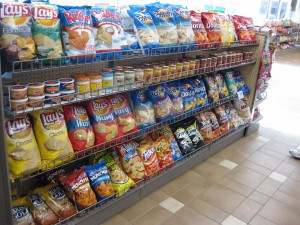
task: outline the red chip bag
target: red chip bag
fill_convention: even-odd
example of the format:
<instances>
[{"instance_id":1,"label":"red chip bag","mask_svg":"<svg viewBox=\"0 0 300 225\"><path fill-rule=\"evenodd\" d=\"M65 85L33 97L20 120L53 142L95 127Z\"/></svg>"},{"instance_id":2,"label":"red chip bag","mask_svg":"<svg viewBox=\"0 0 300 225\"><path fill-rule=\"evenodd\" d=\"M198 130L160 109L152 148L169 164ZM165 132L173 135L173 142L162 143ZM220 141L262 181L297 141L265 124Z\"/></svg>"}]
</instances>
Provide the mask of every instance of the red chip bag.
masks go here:
<instances>
[{"instance_id":1,"label":"red chip bag","mask_svg":"<svg viewBox=\"0 0 300 225\"><path fill-rule=\"evenodd\" d=\"M110 101L113 107L115 115L116 115L118 124L123 134L126 134L131 133L138 130L134 117L134 114L133 114L127 97L125 93L121 93L110 97Z\"/></svg>"},{"instance_id":2,"label":"red chip bag","mask_svg":"<svg viewBox=\"0 0 300 225\"><path fill-rule=\"evenodd\" d=\"M201 15L202 14L195 11L191 10L190 13L190 17L193 31L195 35L195 39L197 43L198 44L202 44L210 42L208 40L206 31L204 26L202 22Z\"/></svg>"},{"instance_id":3,"label":"red chip bag","mask_svg":"<svg viewBox=\"0 0 300 225\"><path fill-rule=\"evenodd\" d=\"M237 15L233 16L234 24L238 37L238 38L241 43L245 43L246 42L251 41L251 39L248 28L247 27L246 21L244 21L242 16L235 16Z\"/></svg>"},{"instance_id":4,"label":"red chip bag","mask_svg":"<svg viewBox=\"0 0 300 225\"><path fill-rule=\"evenodd\" d=\"M248 29L249 35L252 41L256 41L256 36L254 28L254 23L252 18L250 17L242 17L243 22L245 23Z\"/></svg>"},{"instance_id":5,"label":"red chip bag","mask_svg":"<svg viewBox=\"0 0 300 225\"><path fill-rule=\"evenodd\" d=\"M214 42L221 43L221 36L220 25L219 21L218 16L216 13L204 12L202 14L201 12L202 21L206 30L209 42Z\"/></svg>"},{"instance_id":6,"label":"red chip bag","mask_svg":"<svg viewBox=\"0 0 300 225\"><path fill-rule=\"evenodd\" d=\"M95 144L99 144L110 141L117 138L122 136L122 133L118 125L112 104L108 98L98 98L100 99L93 100L87 103L86 107L88 112L89 118L95 134Z\"/></svg>"},{"instance_id":7,"label":"red chip bag","mask_svg":"<svg viewBox=\"0 0 300 225\"><path fill-rule=\"evenodd\" d=\"M220 130L219 122L218 121L216 116L213 112L209 111L205 113L204 114L208 117L209 117L212 127L212 129L213 139L216 140L221 135Z\"/></svg>"},{"instance_id":8,"label":"red chip bag","mask_svg":"<svg viewBox=\"0 0 300 225\"><path fill-rule=\"evenodd\" d=\"M92 126L91 126L87 113L86 109L82 106L74 104L75 105L67 105L63 106L64 113L67 127L68 131L69 138L72 144L72 146L75 152L79 151L92 146L94 145L95 137Z\"/></svg>"},{"instance_id":9,"label":"red chip bag","mask_svg":"<svg viewBox=\"0 0 300 225\"><path fill-rule=\"evenodd\" d=\"M222 136L223 135L227 133L228 131L229 133L229 123L228 116L225 110L222 106L218 106L214 108L214 112L216 116L219 123L220 128L220 132Z\"/></svg>"},{"instance_id":10,"label":"red chip bag","mask_svg":"<svg viewBox=\"0 0 300 225\"><path fill-rule=\"evenodd\" d=\"M171 147L169 143L164 136L160 137L156 140L156 153L159 163L160 168L164 170L168 167L170 167L172 166L174 162L173 157L171 153Z\"/></svg>"}]
</instances>

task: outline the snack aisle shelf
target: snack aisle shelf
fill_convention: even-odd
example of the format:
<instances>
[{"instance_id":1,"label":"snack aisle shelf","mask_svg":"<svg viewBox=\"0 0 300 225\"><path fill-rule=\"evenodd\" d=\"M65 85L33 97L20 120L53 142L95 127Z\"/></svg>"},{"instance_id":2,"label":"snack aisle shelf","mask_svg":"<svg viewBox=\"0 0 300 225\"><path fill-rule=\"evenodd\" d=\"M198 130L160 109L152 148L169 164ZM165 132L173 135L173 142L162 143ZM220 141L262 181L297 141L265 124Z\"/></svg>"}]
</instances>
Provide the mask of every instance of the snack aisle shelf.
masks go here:
<instances>
[{"instance_id":1,"label":"snack aisle shelf","mask_svg":"<svg viewBox=\"0 0 300 225\"><path fill-rule=\"evenodd\" d=\"M76 214L76 218L70 218L66 221L62 221L57 224L93 224L97 225L138 201L158 188L162 186L176 177L190 169L205 159L216 153L228 145L244 136L245 132L249 125L248 124L227 134L208 146L202 148L182 160L172 168L151 180L145 182L131 190L122 197L116 198L101 206L93 206ZM12 77L9 81L14 81L20 83L25 83L44 80L57 79L76 72L84 72L94 70L100 70L105 67L110 67L118 65L129 65L135 63L142 63L146 61L162 60L173 59L182 56L192 56L200 53L204 55L208 55L213 52L217 52L235 47L238 51L246 49L253 52L255 61L248 62L239 69L245 75L245 83L249 86L252 91L249 97L251 109L253 109L254 103L255 90L259 67L259 58L264 47L266 36L257 34L258 43L248 44L235 44L232 46L207 49L194 50L189 52L179 52L172 54L159 55L151 54L146 57L129 58L120 60L110 60L93 63L87 63L57 67L23 70L19 71L15 70ZM1 181L0 192L0 199L3 204L0 208L0 224L13 225L11 209L12 209L12 202L10 197L11 185L9 178L5 141L4 123L4 106L2 96L2 88L0 91L1 96L0 100L1 106L0 114L1 136L1 140L3 148L0 154L1 159L0 164L1 171L0 174ZM34 184L36 175L31 178L27 181ZM215 73L219 69L211 71ZM176 122L182 120L180 119L173 121ZM159 129L156 126L153 130ZM16 185L23 185L21 182ZM0 84L2 87L2 79ZM127 89L122 92L127 92Z\"/></svg>"}]
</instances>

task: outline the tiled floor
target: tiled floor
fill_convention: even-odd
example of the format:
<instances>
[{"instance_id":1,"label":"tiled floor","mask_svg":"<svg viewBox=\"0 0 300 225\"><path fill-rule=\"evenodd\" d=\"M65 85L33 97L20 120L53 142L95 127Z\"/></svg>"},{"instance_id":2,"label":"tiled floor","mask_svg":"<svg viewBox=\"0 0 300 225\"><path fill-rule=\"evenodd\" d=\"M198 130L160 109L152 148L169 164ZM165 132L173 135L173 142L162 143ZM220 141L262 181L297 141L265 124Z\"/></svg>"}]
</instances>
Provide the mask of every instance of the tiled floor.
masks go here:
<instances>
[{"instance_id":1,"label":"tiled floor","mask_svg":"<svg viewBox=\"0 0 300 225\"><path fill-rule=\"evenodd\" d=\"M264 118L261 122L260 130L253 134L236 142L153 193L139 202L104 223L104 225L124 225L128 224L157 225L246 225L300 225L300 160L296 160L290 157L288 150L300 145L300 91L299 87L300 81L300 50L277 54L276 63L273 68L273 78L270 82L270 87L268 93L268 99L261 107Z\"/></svg>"}]
</instances>

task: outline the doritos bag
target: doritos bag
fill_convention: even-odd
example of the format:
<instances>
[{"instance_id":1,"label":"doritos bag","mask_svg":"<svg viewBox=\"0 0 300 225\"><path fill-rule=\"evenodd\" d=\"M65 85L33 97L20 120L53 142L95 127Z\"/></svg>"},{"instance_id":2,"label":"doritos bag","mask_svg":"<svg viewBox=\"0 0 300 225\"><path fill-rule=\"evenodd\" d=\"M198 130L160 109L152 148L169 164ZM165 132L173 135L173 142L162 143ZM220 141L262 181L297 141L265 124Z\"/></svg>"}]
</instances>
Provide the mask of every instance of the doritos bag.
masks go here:
<instances>
[{"instance_id":1,"label":"doritos bag","mask_svg":"<svg viewBox=\"0 0 300 225\"><path fill-rule=\"evenodd\" d=\"M174 108L176 114L180 114L184 112L183 104L183 100L181 96L180 87L180 82L178 81L175 81L167 83L167 87L166 89L171 100L173 104Z\"/></svg>"},{"instance_id":2,"label":"doritos bag","mask_svg":"<svg viewBox=\"0 0 300 225\"><path fill-rule=\"evenodd\" d=\"M113 107L109 99L107 98L98 98L100 99L93 100L87 103L86 108L88 112L89 118L94 131L95 137L95 144L101 144L112 140L117 138L118 137L122 136L122 133L117 122L117 120L114 112Z\"/></svg>"},{"instance_id":3,"label":"doritos bag","mask_svg":"<svg viewBox=\"0 0 300 225\"><path fill-rule=\"evenodd\" d=\"M241 43L245 43L251 41L251 39L248 27L247 28L247 24L245 20L244 21L242 16L235 16L237 15L233 16L234 24L238 37L238 38Z\"/></svg>"},{"instance_id":4,"label":"doritos bag","mask_svg":"<svg viewBox=\"0 0 300 225\"><path fill-rule=\"evenodd\" d=\"M115 115L116 115L117 121L122 133L125 135L131 133L132 133L138 130L129 102L127 97L125 93L121 93L121 94L114 95L110 97L109 98L110 101L113 107Z\"/></svg>"},{"instance_id":5,"label":"doritos bag","mask_svg":"<svg viewBox=\"0 0 300 225\"><path fill-rule=\"evenodd\" d=\"M195 37L196 43L200 45L203 44L205 44L209 42L205 28L202 22L201 15L202 14L194 11L190 11L190 16L192 27Z\"/></svg>"},{"instance_id":6,"label":"doritos bag","mask_svg":"<svg viewBox=\"0 0 300 225\"><path fill-rule=\"evenodd\" d=\"M64 46L65 51L67 56L71 56L90 55L90 57L85 58L90 62L95 51L94 48L94 38L92 30L93 28L91 13L88 7L64 6L60 6L59 9L62 27L62 38Z\"/></svg>"},{"instance_id":7,"label":"doritos bag","mask_svg":"<svg viewBox=\"0 0 300 225\"><path fill-rule=\"evenodd\" d=\"M195 91L192 84L188 81L190 80L182 80L180 83L180 88L181 96L183 100L183 105L185 113L186 112L194 110L196 108L197 104L195 96Z\"/></svg>"},{"instance_id":8,"label":"doritos bag","mask_svg":"<svg viewBox=\"0 0 300 225\"><path fill-rule=\"evenodd\" d=\"M207 96L205 85L203 80L199 78L194 78L196 79L190 79L190 83L192 84L195 91L195 100L197 104L196 108L204 107L205 106L209 104L209 102Z\"/></svg>"},{"instance_id":9,"label":"doritos bag","mask_svg":"<svg viewBox=\"0 0 300 225\"><path fill-rule=\"evenodd\" d=\"M30 119L27 115L23 116L19 116L13 120L5 119L6 142L7 148L8 160L9 170L13 177L17 177L21 175L24 171L32 169L39 166L41 162L41 158L39 150L33 131Z\"/></svg>"},{"instance_id":10,"label":"doritos bag","mask_svg":"<svg viewBox=\"0 0 300 225\"><path fill-rule=\"evenodd\" d=\"M243 17L242 19L246 25L248 29L250 38L252 41L256 41L256 34L254 28L254 23L252 18L250 17Z\"/></svg>"},{"instance_id":11,"label":"doritos bag","mask_svg":"<svg viewBox=\"0 0 300 225\"><path fill-rule=\"evenodd\" d=\"M216 44L220 44L221 42L221 37L220 24L218 16L216 13L204 12L202 14L201 12L202 21L206 30L209 42L215 42Z\"/></svg>"},{"instance_id":12,"label":"doritos bag","mask_svg":"<svg viewBox=\"0 0 300 225\"><path fill-rule=\"evenodd\" d=\"M31 9L32 17L33 21L32 24L32 31L33 39L35 43L36 47L36 53L39 58L55 58L63 56L63 52L61 38L61 31L59 14L57 6L48 4L40 3L33 3Z\"/></svg>"},{"instance_id":13,"label":"doritos bag","mask_svg":"<svg viewBox=\"0 0 300 225\"><path fill-rule=\"evenodd\" d=\"M2 3L0 13L0 36L1 57L2 73L8 71L12 71L12 62L17 61L31 60L31 59L35 58L35 46L34 42L32 38L31 29L31 13L30 8L28 4L22 3L6 2L8 3Z\"/></svg>"}]
</instances>

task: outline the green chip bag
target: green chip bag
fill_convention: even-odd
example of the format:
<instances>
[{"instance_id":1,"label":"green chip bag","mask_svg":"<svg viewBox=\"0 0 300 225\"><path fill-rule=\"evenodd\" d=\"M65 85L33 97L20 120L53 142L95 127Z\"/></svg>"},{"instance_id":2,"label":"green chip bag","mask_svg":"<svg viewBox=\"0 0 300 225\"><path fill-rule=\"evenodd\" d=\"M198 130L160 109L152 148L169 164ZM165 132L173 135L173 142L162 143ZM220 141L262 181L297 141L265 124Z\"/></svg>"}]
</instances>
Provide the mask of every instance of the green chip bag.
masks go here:
<instances>
[{"instance_id":1,"label":"green chip bag","mask_svg":"<svg viewBox=\"0 0 300 225\"><path fill-rule=\"evenodd\" d=\"M228 91L230 96L233 96L237 94L237 85L234 78L233 71L231 70L229 70L223 73L223 74L226 84Z\"/></svg>"}]
</instances>

